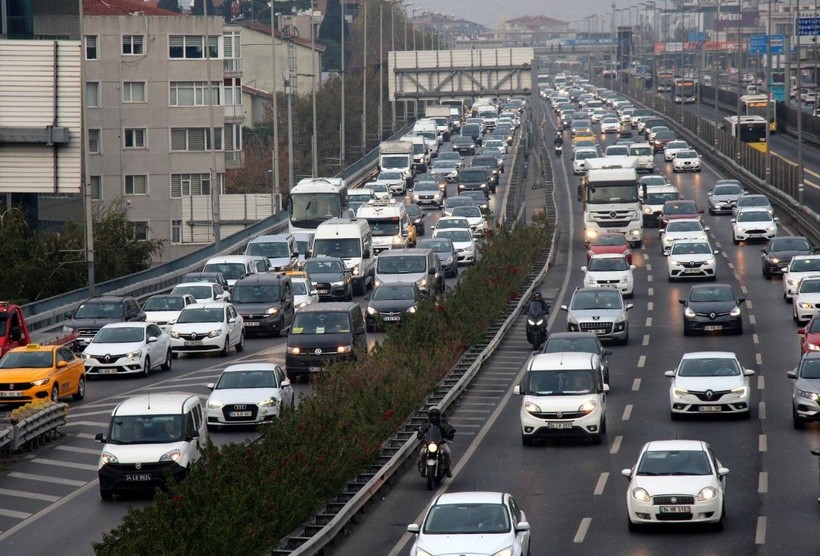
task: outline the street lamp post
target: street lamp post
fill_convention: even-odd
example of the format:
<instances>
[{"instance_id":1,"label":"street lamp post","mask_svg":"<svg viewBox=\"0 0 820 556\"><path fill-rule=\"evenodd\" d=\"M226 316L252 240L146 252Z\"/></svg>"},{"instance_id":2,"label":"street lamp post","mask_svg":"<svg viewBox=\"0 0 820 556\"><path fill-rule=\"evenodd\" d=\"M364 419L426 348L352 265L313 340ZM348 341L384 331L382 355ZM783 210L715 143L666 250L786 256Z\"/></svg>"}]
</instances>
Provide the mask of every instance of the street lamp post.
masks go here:
<instances>
[{"instance_id":1,"label":"street lamp post","mask_svg":"<svg viewBox=\"0 0 820 556\"><path fill-rule=\"evenodd\" d=\"M345 2L340 0L341 17L340 20L340 39L341 61L340 67L341 79L341 106L340 129L340 169L345 169L346 153L346 136L345 121L346 117L345 102L345 11Z\"/></svg>"},{"instance_id":2,"label":"street lamp post","mask_svg":"<svg viewBox=\"0 0 820 556\"><path fill-rule=\"evenodd\" d=\"M384 47L383 34L383 0L379 0L379 96L378 119L378 141L381 142L383 135L383 69L383 51Z\"/></svg>"},{"instance_id":3,"label":"street lamp post","mask_svg":"<svg viewBox=\"0 0 820 556\"><path fill-rule=\"evenodd\" d=\"M361 155L363 158L366 153L366 144L367 106L367 26L367 8L368 4L365 0L363 3L363 15L364 19L363 30L363 60L362 75L363 79L362 96L362 108L361 123L362 127L361 138Z\"/></svg>"},{"instance_id":4,"label":"street lamp post","mask_svg":"<svg viewBox=\"0 0 820 556\"><path fill-rule=\"evenodd\" d=\"M802 101L800 97L802 78L801 51L801 35L798 29L796 38L797 58L797 90L796 94L797 106L797 132L798 136L797 141L797 173L798 203L801 206L803 202L804 177L803 160L803 129L802 131L803 119L802 117L803 111ZM800 10L800 0L796 0L796 12L799 18ZM794 18L790 12L790 18Z\"/></svg>"},{"instance_id":5,"label":"street lamp post","mask_svg":"<svg viewBox=\"0 0 820 556\"><path fill-rule=\"evenodd\" d=\"M772 119L772 105L773 97L771 89L772 73L772 54L771 50L772 28L772 1L768 0L767 24L766 28L767 32L766 65L767 65L766 72L767 79L766 88L767 93L766 116L767 123L766 127L765 164L765 181L768 185L771 181L771 172L770 149L769 143L770 141L770 127Z\"/></svg>"}]
</instances>

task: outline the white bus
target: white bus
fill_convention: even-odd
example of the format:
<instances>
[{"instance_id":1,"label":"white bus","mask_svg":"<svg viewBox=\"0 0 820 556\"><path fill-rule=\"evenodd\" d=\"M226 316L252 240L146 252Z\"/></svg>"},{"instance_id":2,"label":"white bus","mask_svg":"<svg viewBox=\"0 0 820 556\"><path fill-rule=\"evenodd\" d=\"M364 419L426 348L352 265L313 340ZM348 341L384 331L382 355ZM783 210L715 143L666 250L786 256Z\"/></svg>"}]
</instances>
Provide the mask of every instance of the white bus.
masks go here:
<instances>
[{"instance_id":1,"label":"white bus","mask_svg":"<svg viewBox=\"0 0 820 556\"><path fill-rule=\"evenodd\" d=\"M332 218L348 218L349 210L346 181L342 178L307 178L300 180L290 193L287 205L290 233L305 232L315 232L317 227L323 222Z\"/></svg>"}]
</instances>

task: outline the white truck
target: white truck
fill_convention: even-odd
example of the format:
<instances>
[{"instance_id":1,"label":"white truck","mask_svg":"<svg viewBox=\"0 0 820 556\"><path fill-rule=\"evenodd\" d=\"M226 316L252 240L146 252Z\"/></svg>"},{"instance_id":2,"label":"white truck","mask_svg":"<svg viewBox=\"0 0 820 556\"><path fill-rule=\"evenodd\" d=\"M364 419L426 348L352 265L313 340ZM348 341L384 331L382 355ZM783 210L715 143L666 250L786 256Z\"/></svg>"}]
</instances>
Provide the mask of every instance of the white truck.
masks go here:
<instances>
[{"instance_id":1,"label":"white truck","mask_svg":"<svg viewBox=\"0 0 820 556\"><path fill-rule=\"evenodd\" d=\"M587 172L578 188L578 200L582 202L584 215L584 239L586 244L602 233L616 232L624 234L631 246L638 247L642 244L643 222L642 209L638 194L636 165L638 160L634 157L620 157L616 160L611 158L592 158L585 161Z\"/></svg>"},{"instance_id":2,"label":"white truck","mask_svg":"<svg viewBox=\"0 0 820 556\"><path fill-rule=\"evenodd\" d=\"M384 141L379 146L379 167L381 172L400 172L404 175L405 185L400 192L404 192L408 186L411 186L414 175L414 148L412 143L401 140L396 141Z\"/></svg>"},{"instance_id":3,"label":"white truck","mask_svg":"<svg viewBox=\"0 0 820 556\"><path fill-rule=\"evenodd\" d=\"M422 136L414 134L408 134L400 138L400 141L408 142L413 145L413 166L414 170L420 173L425 173L430 162L430 151L426 141Z\"/></svg>"},{"instance_id":4,"label":"white truck","mask_svg":"<svg viewBox=\"0 0 820 556\"><path fill-rule=\"evenodd\" d=\"M436 120L437 131L445 141L449 139L451 128L451 109L449 106L439 105L429 105L425 107L425 118Z\"/></svg>"}]
</instances>

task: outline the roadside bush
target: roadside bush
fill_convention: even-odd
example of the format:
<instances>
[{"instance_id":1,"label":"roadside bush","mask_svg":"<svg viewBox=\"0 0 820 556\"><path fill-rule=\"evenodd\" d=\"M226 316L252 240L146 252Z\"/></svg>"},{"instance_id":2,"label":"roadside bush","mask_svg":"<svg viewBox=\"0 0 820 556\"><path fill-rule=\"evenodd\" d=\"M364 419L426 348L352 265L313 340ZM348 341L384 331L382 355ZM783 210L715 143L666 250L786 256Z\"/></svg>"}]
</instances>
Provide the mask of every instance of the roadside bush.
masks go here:
<instances>
[{"instance_id":1,"label":"roadside bush","mask_svg":"<svg viewBox=\"0 0 820 556\"><path fill-rule=\"evenodd\" d=\"M158 492L151 507L130 511L121 524L93 546L98 555L184 554L191 555L267 552L319 509L350 480L376 461L383 443L420 407L428 393L446 374L468 346L478 340L517 292L532 264L549 241L551 231L541 224L509 232L504 230L483 242L481 260L464 272L459 285L442 300L428 300L401 327L390 332L383 343L360 361L332 365L315 384L314 396L301 400L297 411L286 411L275 425L263 429L259 440L249 445L207 446L202 459L185 481L171 486L168 492Z\"/></svg>"}]
</instances>

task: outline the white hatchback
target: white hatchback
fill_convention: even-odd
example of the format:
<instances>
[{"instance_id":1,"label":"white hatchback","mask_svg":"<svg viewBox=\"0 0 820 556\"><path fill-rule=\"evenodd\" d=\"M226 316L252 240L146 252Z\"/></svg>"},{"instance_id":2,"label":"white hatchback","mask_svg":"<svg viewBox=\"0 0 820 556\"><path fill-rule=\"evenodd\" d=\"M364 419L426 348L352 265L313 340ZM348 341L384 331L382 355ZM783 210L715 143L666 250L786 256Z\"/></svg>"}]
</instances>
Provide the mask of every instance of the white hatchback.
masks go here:
<instances>
[{"instance_id":1,"label":"white hatchback","mask_svg":"<svg viewBox=\"0 0 820 556\"><path fill-rule=\"evenodd\" d=\"M592 255L586 266L580 267L584 274L584 287L614 288L620 290L624 297L632 297L634 289L634 281L633 272L636 267L628 264L623 254L599 254Z\"/></svg>"},{"instance_id":2,"label":"white hatchback","mask_svg":"<svg viewBox=\"0 0 820 556\"><path fill-rule=\"evenodd\" d=\"M153 369L171 370L172 362L171 341L169 336L156 324L149 322L124 322L104 325L98 332L82 354L87 376L137 374L148 376Z\"/></svg>"},{"instance_id":3,"label":"white hatchback","mask_svg":"<svg viewBox=\"0 0 820 556\"><path fill-rule=\"evenodd\" d=\"M210 431L225 426L253 425L271 422L280 415L284 408L294 408L295 394L285 372L280 366L265 362L252 362L231 365L224 369L216 383L210 383L205 386L211 391L206 405L207 427Z\"/></svg>"},{"instance_id":4,"label":"white hatchback","mask_svg":"<svg viewBox=\"0 0 820 556\"><path fill-rule=\"evenodd\" d=\"M621 122L618 118L613 116L614 117L606 117L601 120L601 133L617 133L621 128Z\"/></svg>"},{"instance_id":5,"label":"white hatchback","mask_svg":"<svg viewBox=\"0 0 820 556\"><path fill-rule=\"evenodd\" d=\"M746 418L750 418L750 377L756 373L752 370L743 368L733 352L707 351L685 353L676 369L664 372L666 377L672 378L669 391L670 415L673 420L685 415L728 414L740 414Z\"/></svg>"},{"instance_id":6,"label":"white hatchback","mask_svg":"<svg viewBox=\"0 0 820 556\"><path fill-rule=\"evenodd\" d=\"M800 284L803 278L813 275L820 275L820 255L794 256L789 265L783 274L782 285L783 283L783 297L785 302L790 303L793 297L797 292Z\"/></svg>"},{"instance_id":7,"label":"white hatchback","mask_svg":"<svg viewBox=\"0 0 820 556\"><path fill-rule=\"evenodd\" d=\"M186 307L170 330L172 353L174 357L181 353L219 352L223 356L227 356L231 347L235 347L237 352L244 351L245 336L243 319L232 304L224 302L214 302L210 303L199 303Z\"/></svg>"},{"instance_id":8,"label":"white hatchback","mask_svg":"<svg viewBox=\"0 0 820 556\"><path fill-rule=\"evenodd\" d=\"M477 251L476 244L473 237L472 232L468 229L455 228L451 229L441 229L437 227L434 231L432 237L440 237L450 239L456 250L459 264L472 264L476 261Z\"/></svg>"},{"instance_id":9,"label":"white hatchback","mask_svg":"<svg viewBox=\"0 0 820 556\"><path fill-rule=\"evenodd\" d=\"M777 235L777 224L778 218L774 217L767 209L755 209L749 208L740 211L731 220L733 236L733 243L737 245L744 241L757 240L767 240L771 239Z\"/></svg>"},{"instance_id":10,"label":"white hatchback","mask_svg":"<svg viewBox=\"0 0 820 556\"><path fill-rule=\"evenodd\" d=\"M810 275L802 280L793 299L793 318L795 322L801 323L807 323L814 316L820 314L820 272L816 276Z\"/></svg>"}]
</instances>

